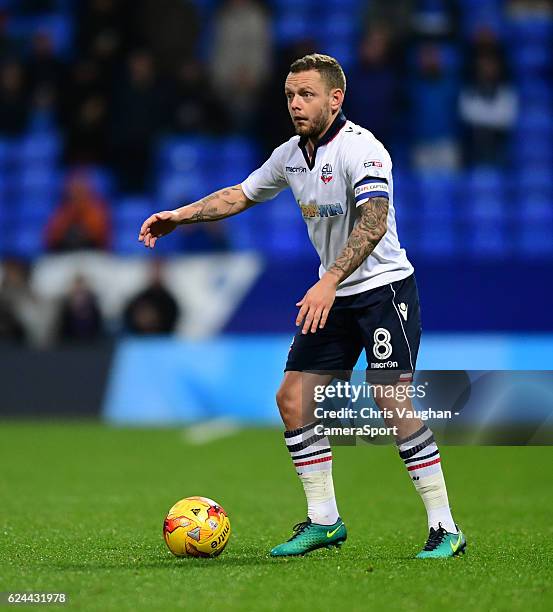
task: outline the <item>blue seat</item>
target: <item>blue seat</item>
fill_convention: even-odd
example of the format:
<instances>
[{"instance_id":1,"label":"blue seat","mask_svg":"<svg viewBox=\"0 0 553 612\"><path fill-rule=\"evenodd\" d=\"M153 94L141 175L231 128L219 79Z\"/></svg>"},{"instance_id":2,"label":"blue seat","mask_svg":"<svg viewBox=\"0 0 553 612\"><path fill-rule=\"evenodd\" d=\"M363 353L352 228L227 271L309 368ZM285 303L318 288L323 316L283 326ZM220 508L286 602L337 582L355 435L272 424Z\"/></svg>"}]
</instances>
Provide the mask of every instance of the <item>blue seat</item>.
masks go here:
<instances>
[{"instance_id":1,"label":"blue seat","mask_svg":"<svg viewBox=\"0 0 553 612\"><path fill-rule=\"evenodd\" d=\"M545 195L529 193L521 199L521 207L519 212L524 219L540 222L551 222L553 219L553 188L549 196Z\"/></svg>"},{"instance_id":2,"label":"blue seat","mask_svg":"<svg viewBox=\"0 0 553 612\"><path fill-rule=\"evenodd\" d=\"M454 230L454 224L443 221L439 224L425 224L421 231L420 251L426 255L433 256L450 256L454 254L456 250L457 236Z\"/></svg>"},{"instance_id":3,"label":"blue seat","mask_svg":"<svg viewBox=\"0 0 553 612\"><path fill-rule=\"evenodd\" d=\"M36 195L29 197L22 196L17 202L17 215L21 222L33 224L36 223L45 223L51 216L57 205L57 201L46 192L44 196Z\"/></svg>"},{"instance_id":4,"label":"blue seat","mask_svg":"<svg viewBox=\"0 0 553 612\"><path fill-rule=\"evenodd\" d=\"M470 233L470 249L479 257L493 256L495 257L504 255L507 248L507 244L505 231L502 223L495 222L477 222Z\"/></svg>"},{"instance_id":5,"label":"blue seat","mask_svg":"<svg viewBox=\"0 0 553 612\"><path fill-rule=\"evenodd\" d=\"M448 173L418 173L416 177L417 189L416 200L414 204L425 217L429 218L447 220L453 219L458 213L459 204L458 199L459 192L458 185L458 181L456 176Z\"/></svg>"},{"instance_id":6,"label":"blue seat","mask_svg":"<svg viewBox=\"0 0 553 612\"><path fill-rule=\"evenodd\" d=\"M529 41L537 41L546 42L550 41L553 34L553 21L550 17L535 15L510 20L509 25L510 34L512 40L516 40L524 42Z\"/></svg>"},{"instance_id":7,"label":"blue seat","mask_svg":"<svg viewBox=\"0 0 553 612\"><path fill-rule=\"evenodd\" d=\"M138 229L136 223L132 222L126 222L123 220L114 219L112 239L112 249L116 254L127 255L144 256L148 254L149 250L145 248L143 244L138 241Z\"/></svg>"},{"instance_id":8,"label":"blue seat","mask_svg":"<svg viewBox=\"0 0 553 612\"><path fill-rule=\"evenodd\" d=\"M0 171L7 168L10 164L11 158L12 156L13 144L9 139L0 138Z\"/></svg>"},{"instance_id":9,"label":"blue seat","mask_svg":"<svg viewBox=\"0 0 553 612\"><path fill-rule=\"evenodd\" d=\"M317 24L317 34L321 41L328 43L332 41L338 41L341 43L348 43L354 47L354 36L358 28L358 22L352 18L350 13L340 8L332 10L325 5L325 10L319 15L320 19Z\"/></svg>"},{"instance_id":10,"label":"blue seat","mask_svg":"<svg viewBox=\"0 0 553 612\"><path fill-rule=\"evenodd\" d=\"M127 223L134 225L137 234L141 223L149 216L157 211L156 204L148 197L126 196L121 198L115 202L112 208L112 216L115 222Z\"/></svg>"},{"instance_id":11,"label":"blue seat","mask_svg":"<svg viewBox=\"0 0 553 612\"><path fill-rule=\"evenodd\" d=\"M549 66L551 54L551 49L544 46L521 46L517 45L516 52L511 53L511 64L516 71L519 72L538 71Z\"/></svg>"},{"instance_id":12,"label":"blue seat","mask_svg":"<svg viewBox=\"0 0 553 612\"><path fill-rule=\"evenodd\" d=\"M251 166L257 158L257 149L254 142L246 138L234 137L229 137L222 140L216 149L215 154L220 157L223 163L240 164L246 164Z\"/></svg>"},{"instance_id":13,"label":"blue seat","mask_svg":"<svg viewBox=\"0 0 553 612\"><path fill-rule=\"evenodd\" d=\"M543 107L535 107L520 114L517 124L517 131L526 132L548 132L551 134L553 131L553 118L548 108L545 106Z\"/></svg>"},{"instance_id":14,"label":"blue seat","mask_svg":"<svg viewBox=\"0 0 553 612\"><path fill-rule=\"evenodd\" d=\"M66 55L70 52L73 40L73 22L70 16L62 13L52 13L52 14L36 16L16 16L8 20L7 25L7 31L10 36L16 39L30 41L36 32L47 32L50 36L53 42L55 53L58 55Z\"/></svg>"},{"instance_id":15,"label":"blue seat","mask_svg":"<svg viewBox=\"0 0 553 612\"><path fill-rule=\"evenodd\" d=\"M202 165L209 162L215 149L215 145L213 141L204 137L171 137L163 140L158 147L158 162L161 171L169 171L190 172L197 171Z\"/></svg>"},{"instance_id":16,"label":"blue seat","mask_svg":"<svg viewBox=\"0 0 553 612\"><path fill-rule=\"evenodd\" d=\"M19 226L16 231L13 231L6 244L6 251L12 254L25 258L34 258L44 253L44 229L43 225L26 223Z\"/></svg>"},{"instance_id":17,"label":"blue seat","mask_svg":"<svg viewBox=\"0 0 553 612\"><path fill-rule=\"evenodd\" d=\"M532 256L541 257L546 255L548 256L553 253L553 225L551 222L535 221L529 221L524 223L520 230L519 239L519 249L528 256Z\"/></svg>"},{"instance_id":18,"label":"blue seat","mask_svg":"<svg viewBox=\"0 0 553 612\"><path fill-rule=\"evenodd\" d=\"M34 164L49 165L53 165L57 163L61 150L61 142L60 138L57 134L45 132L41 132L22 137L19 143L17 154L20 163L26 165Z\"/></svg>"},{"instance_id":19,"label":"blue seat","mask_svg":"<svg viewBox=\"0 0 553 612\"><path fill-rule=\"evenodd\" d=\"M159 178L157 192L160 204L166 208L173 208L177 206L197 200L206 194L204 182L199 174L194 172L186 173L169 174Z\"/></svg>"},{"instance_id":20,"label":"blue seat","mask_svg":"<svg viewBox=\"0 0 553 612\"><path fill-rule=\"evenodd\" d=\"M314 34L312 20L306 13L302 13L297 10L287 12L279 15L274 23L275 38L278 42L285 45L295 41L312 38Z\"/></svg>"},{"instance_id":21,"label":"blue seat","mask_svg":"<svg viewBox=\"0 0 553 612\"><path fill-rule=\"evenodd\" d=\"M325 44L323 44L323 52L334 57L338 60L345 70L349 69L353 65L355 64L356 58L356 48L351 40L341 40L335 41L331 40L327 40Z\"/></svg>"},{"instance_id":22,"label":"blue seat","mask_svg":"<svg viewBox=\"0 0 553 612\"><path fill-rule=\"evenodd\" d=\"M20 173L14 177L19 186L21 193L30 195L36 193L55 198L59 196L60 186L61 181L59 173L45 168L37 168L31 167L22 169Z\"/></svg>"}]
</instances>

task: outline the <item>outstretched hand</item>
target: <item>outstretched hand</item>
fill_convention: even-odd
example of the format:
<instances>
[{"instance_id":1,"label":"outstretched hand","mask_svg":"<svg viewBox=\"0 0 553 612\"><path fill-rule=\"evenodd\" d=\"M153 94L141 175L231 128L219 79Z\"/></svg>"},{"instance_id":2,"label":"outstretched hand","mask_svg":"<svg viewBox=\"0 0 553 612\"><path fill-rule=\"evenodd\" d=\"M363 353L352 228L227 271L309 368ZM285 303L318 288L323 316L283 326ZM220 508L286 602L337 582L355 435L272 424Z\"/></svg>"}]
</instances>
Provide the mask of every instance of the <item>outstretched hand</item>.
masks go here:
<instances>
[{"instance_id":1,"label":"outstretched hand","mask_svg":"<svg viewBox=\"0 0 553 612\"><path fill-rule=\"evenodd\" d=\"M163 211L154 214L144 221L139 233L138 240L143 242L146 247L153 248L158 238L168 234L174 230L177 226L176 213L173 211Z\"/></svg>"},{"instance_id":2,"label":"outstretched hand","mask_svg":"<svg viewBox=\"0 0 553 612\"><path fill-rule=\"evenodd\" d=\"M334 302L336 294L336 283L330 275L326 275L308 290L304 297L296 304L300 309L297 316L296 322L296 326L301 326L303 321L302 334L306 334L310 331L314 333L319 329L324 328L331 308Z\"/></svg>"}]
</instances>

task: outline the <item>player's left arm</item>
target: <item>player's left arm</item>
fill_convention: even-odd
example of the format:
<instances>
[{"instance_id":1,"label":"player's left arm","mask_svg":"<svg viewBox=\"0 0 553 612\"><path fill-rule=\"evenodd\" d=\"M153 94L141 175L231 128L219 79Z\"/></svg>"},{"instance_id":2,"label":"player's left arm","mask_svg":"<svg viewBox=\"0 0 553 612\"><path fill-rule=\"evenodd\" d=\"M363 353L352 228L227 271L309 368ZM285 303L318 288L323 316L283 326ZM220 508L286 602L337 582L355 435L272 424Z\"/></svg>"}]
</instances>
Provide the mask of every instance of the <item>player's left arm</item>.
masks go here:
<instances>
[{"instance_id":1,"label":"player's left arm","mask_svg":"<svg viewBox=\"0 0 553 612\"><path fill-rule=\"evenodd\" d=\"M301 301L295 304L300 307L296 321L297 327L303 323L302 333L306 334L310 331L314 333L325 326L330 310L334 302L338 285L353 273L374 250L386 232L389 203L388 198L379 196L370 198L357 207L358 215L358 220L343 250L334 263L318 282L310 288Z\"/></svg>"},{"instance_id":2,"label":"player's left arm","mask_svg":"<svg viewBox=\"0 0 553 612\"><path fill-rule=\"evenodd\" d=\"M341 254L326 273L335 277L336 286L352 274L374 250L386 232L389 201L387 197L372 197L358 207L359 218Z\"/></svg>"}]
</instances>

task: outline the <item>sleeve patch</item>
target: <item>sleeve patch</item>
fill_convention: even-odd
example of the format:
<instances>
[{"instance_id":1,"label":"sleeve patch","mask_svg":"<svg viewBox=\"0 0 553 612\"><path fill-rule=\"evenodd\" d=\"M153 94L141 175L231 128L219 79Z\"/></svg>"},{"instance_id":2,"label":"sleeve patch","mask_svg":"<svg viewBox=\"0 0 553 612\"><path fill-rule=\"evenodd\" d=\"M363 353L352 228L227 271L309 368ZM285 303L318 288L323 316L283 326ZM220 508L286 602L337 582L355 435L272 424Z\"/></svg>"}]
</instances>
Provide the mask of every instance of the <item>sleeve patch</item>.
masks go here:
<instances>
[{"instance_id":1,"label":"sleeve patch","mask_svg":"<svg viewBox=\"0 0 553 612\"><path fill-rule=\"evenodd\" d=\"M364 167L369 168L369 167L373 167L382 168L383 166L382 162L377 160L371 160L369 161L365 161L364 163Z\"/></svg>"}]
</instances>

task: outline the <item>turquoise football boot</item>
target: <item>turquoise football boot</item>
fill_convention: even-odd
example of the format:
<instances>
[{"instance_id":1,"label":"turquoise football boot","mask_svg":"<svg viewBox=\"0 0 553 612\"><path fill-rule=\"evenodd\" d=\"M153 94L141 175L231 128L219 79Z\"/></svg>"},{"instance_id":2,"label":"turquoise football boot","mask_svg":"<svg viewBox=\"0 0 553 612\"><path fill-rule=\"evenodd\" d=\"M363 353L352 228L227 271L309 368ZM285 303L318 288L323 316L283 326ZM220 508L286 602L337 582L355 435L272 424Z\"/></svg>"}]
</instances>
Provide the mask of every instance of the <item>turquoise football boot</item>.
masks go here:
<instances>
[{"instance_id":1,"label":"turquoise football boot","mask_svg":"<svg viewBox=\"0 0 553 612\"><path fill-rule=\"evenodd\" d=\"M465 553L467 544L465 536L459 528L457 533L453 533L447 532L439 522L438 529L430 528L428 539L422 551L417 554L416 558L420 559L437 558L447 558L456 556Z\"/></svg>"},{"instance_id":2,"label":"turquoise football boot","mask_svg":"<svg viewBox=\"0 0 553 612\"><path fill-rule=\"evenodd\" d=\"M293 527L294 533L289 540L275 547L270 551L270 555L274 557L303 555L311 551L321 548L340 547L347 538L347 531L345 525L341 519L338 519L336 523L332 525L324 525L313 523L309 518L304 522L299 523Z\"/></svg>"}]
</instances>

